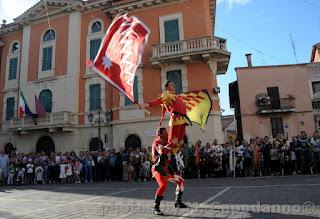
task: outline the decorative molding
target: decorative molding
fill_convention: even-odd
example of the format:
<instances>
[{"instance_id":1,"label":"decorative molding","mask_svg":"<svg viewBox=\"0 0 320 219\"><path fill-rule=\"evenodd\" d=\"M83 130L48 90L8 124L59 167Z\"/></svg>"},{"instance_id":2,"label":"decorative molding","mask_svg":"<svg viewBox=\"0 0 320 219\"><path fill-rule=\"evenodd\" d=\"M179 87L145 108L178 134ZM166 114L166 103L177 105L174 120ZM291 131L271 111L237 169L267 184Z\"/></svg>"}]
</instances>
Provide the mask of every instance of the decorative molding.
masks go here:
<instances>
[{"instance_id":1,"label":"decorative molding","mask_svg":"<svg viewBox=\"0 0 320 219\"><path fill-rule=\"evenodd\" d=\"M181 3L188 0L140 0L136 1L127 1L121 2L121 1L113 3L113 5L108 7L106 7L105 12L109 14L113 17L120 13L127 12L128 12L145 9L169 4Z\"/></svg>"}]
</instances>

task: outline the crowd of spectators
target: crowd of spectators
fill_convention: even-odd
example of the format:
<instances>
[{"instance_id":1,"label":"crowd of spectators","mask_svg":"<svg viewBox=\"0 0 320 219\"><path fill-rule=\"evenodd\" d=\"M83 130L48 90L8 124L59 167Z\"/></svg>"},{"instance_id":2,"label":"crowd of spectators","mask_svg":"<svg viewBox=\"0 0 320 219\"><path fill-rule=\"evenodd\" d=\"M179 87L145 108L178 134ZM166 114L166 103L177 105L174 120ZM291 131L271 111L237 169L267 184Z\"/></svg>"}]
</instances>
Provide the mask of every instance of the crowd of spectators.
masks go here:
<instances>
[{"instance_id":1,"label":"crowd of spectators","mask_svg":"<svg viewBox=\"0 0 320 219\"><path fill-rule=\"evenodd\" d=\"M262 138L259 137L253 138L248 141L244 140L219 144L215 139L212 144L208 143L204 145L199 140L195 145L183 147L182 152L185 167L181 174L186 178L227 177L233 176L238 177L301 174L311 174L320 173L320 136L317 131L311 136L307 136L305 132L302 132L298 135L293 137L290 142L280 134L276 139L272 139L266 136ZM53 152L46 156L45 152L24 154L13 151L8 155L0 151L0 180L2 184L9 185L32 184L63 183L89 183L95 181L144 181L151 180L151 168L152 162L151 151L151 147L146 148L121 150L119 151L112 149L106 151L96 152L83 151L78 154L74 152L58 153Z\"/></svg>"}]
</instances>

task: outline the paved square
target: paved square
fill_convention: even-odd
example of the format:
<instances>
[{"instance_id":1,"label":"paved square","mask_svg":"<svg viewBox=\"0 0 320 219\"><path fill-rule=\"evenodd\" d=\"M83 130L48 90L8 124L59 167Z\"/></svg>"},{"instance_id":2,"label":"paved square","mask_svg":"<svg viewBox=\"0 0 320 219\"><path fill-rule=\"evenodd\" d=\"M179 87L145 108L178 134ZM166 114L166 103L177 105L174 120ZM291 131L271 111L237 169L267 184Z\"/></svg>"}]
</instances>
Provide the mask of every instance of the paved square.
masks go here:
<instances>
[{"instance_id":1,"label":"paved square","mask_svg":"<svg viewBox=\"0 0 320 219\"><path fill-rule=\"evenodd\" d=\"M234 179L230 178L191 180L186 180L186 189L183 199L191 207L187 209L174 209L174 188L173 183L169 186L164 200L161 204L161 208L167 216L166 218L286 218L320 218L320 175L314 176L298 176L250 178L240 178ZM0 218L20 218L24 219L35 218L87 218L91 219L98 218L156 218L153 214L153 199L156 186L155 182L128 183L124 182L110 182L106 183L41 185L8 187L0 187Z\"/></svg>"}]
</instances>

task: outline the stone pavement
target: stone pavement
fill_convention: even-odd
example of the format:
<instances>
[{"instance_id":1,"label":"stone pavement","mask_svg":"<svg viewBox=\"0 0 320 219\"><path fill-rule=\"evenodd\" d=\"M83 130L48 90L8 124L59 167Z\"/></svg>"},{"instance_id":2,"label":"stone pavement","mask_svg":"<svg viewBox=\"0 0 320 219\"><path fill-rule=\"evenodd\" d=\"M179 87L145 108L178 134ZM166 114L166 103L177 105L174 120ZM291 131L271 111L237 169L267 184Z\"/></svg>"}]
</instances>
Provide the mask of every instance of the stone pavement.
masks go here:
<instances>
[{"instance_id":1,"label":"stone pavement","mask_svg":"<svg viewBox=\"0 0 320 219\"><path fill-rule=\"evenodd\" d=\"M174 209L174 185L169 186L164 200L160 205L167 218L286 218L320 218L320 175L315 176L298 176L247 178L230 178L187 180L184 200L191 208L185 209ZM67 184L34 185L30 186L0 187L0 218L17 218L21 219L38 218L86 218L90 219L99 218L131 218L156 218L152 213L154 192L156 187L155 182L109 182L105 183Z\"/></svg>"}]
</instances>

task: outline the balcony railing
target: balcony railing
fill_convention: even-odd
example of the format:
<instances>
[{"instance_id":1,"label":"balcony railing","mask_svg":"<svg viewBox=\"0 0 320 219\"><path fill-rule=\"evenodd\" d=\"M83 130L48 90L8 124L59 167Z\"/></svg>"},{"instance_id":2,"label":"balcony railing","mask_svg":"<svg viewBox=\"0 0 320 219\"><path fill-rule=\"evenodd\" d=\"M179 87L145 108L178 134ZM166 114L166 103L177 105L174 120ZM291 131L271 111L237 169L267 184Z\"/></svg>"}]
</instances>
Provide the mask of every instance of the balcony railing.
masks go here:
<instances>
[{"instance_id":1,"label":"balcony railing","mask_svg":"<svg viewBox=\"0 0 320 219\"><path fill-rule=\"evenodd\" d=\"M259 112L262 113L277 113L292 112L296 110L295 99L291 98L282 98L278 99L271 99L270 103L268 104L258 105Z\"/></svg>"},{"instance_id":2,"label":"balcony railing","mask_svg":"<svg viewBox=\"0 0 320 219\"><path fill-rule=\"evenodd\" d=\"M190 54L195 53L208 51L213 50L222 51L228 53L226 45L226 40L224 39L212 36L208 36L206 37L198 38L180 41L165 43L153 46L153 54L151 60L155 60L170 56L174 56L186 54Z\"/></svg>"},{"instance_id":3,"label":"balcony railing","mask_svg":"<svg viewBox=\"0 0 320 219\"><path fill-rule=\"evenodd\" d=\"M55 113L49 113L42 117L34 118L28 117L16 118L16 117L10 120L9 125L8 123L6 127L8 131L29 130L47 128L58 128L69 127L73 125L77 124L76 117L70 112L57 112Z\"/></svg>"}]
</instances>

